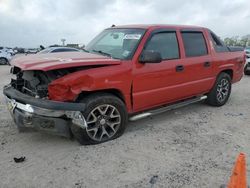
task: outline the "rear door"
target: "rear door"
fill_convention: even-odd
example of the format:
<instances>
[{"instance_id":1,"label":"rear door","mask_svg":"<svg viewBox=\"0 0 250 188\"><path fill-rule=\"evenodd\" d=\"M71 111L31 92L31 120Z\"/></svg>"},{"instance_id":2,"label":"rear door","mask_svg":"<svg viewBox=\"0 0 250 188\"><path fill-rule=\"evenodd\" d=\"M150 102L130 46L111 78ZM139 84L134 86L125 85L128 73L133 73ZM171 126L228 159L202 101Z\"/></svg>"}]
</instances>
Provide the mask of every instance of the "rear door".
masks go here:
<instances>
[{"instance_id":1,"label":"rear door","mask_svg":"<svg viewBox=\"0 0 250 188\"><path fill-rule=\"evenodd\" d=\"M209 40L207 40L207 33L203 30L182 30L180 31L183 44L184 52L184 61L183 65L185 69L185 86L186 90L185 92L187 96L191 96L203 94L208 92L212 87L214 83L215 78L214 69L215 66L212 59L211 54L211 50L209 46Z\"/></svg>"}]
</instances>

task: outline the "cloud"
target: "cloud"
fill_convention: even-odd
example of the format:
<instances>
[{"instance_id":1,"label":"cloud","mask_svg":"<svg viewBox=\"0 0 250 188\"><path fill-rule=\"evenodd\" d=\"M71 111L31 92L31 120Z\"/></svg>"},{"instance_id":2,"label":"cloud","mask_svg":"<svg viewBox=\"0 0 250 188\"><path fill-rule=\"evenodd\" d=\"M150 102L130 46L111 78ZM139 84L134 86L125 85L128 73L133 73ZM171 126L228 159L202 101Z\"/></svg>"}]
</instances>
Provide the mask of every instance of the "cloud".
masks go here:
<instances>
[{"instance_id":1,"label":"cloud","mask_svg":"<svg viewBox=\"0 0 250 188\"><path fill-rule=\"evenodd\" d=\"M120 25L126 24L147 23L181 24L198 25L208 27L222 37L237 35L245 35L250 33L247 29L250 22L250 9L247 8L249 4L248 0L222 0L218 1L214 0L207 1L199 0L188 1L182 0L156 0L152 1L146 0L88 0L41 0L0 0L0 46L15 46L36 47L42 44L46 46L51 44L60 43L60 38L67 38L66 43L78 43L85 44L103 29L113 24Z\"/></svg>"}]
</instances>

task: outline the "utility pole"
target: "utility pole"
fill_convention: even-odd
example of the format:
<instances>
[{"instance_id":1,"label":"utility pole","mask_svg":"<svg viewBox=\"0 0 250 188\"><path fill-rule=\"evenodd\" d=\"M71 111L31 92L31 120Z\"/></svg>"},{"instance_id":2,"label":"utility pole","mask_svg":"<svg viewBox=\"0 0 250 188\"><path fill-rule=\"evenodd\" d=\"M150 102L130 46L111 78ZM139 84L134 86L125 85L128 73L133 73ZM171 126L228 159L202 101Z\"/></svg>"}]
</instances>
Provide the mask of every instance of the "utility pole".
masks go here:
<instances>
[{"instance_id":1,"label":"utility pole","mask_svg":"<svg viewBox=\"0 0 250 188\"><path fill-rule=\"evenodd\" d=\"M62 45L63 46L65 46L65 43L66 39L61 39Z\"/></svg>"}]
</instances>

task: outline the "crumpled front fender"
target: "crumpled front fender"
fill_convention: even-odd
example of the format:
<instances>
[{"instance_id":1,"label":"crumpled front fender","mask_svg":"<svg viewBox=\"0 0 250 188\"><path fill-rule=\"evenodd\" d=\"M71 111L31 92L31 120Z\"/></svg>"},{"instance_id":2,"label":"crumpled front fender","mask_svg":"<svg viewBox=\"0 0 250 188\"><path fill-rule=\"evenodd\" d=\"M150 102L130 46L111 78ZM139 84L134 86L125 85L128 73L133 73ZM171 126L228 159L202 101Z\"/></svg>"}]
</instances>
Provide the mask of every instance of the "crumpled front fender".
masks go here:
<instances>
[{"instance_id":1,"label":"crumpled front fender","mask_svg":"<svg viewBox=\"0 0 250 188\"><path fill-rule=\"evenodd\" d=\"M74 101L77 97L82 91L89 91L93 84L93 78L88 75L84 75L80 77L80 78L68 81L64 78L53 81L55 82L50 83L48 87L49 97L50 100L61 101Z\"/></svg>"},{"instance_id":2,"label":"crumpled front fender","mask_svg":"<svg viewBox=\"0 0 250 188\"><path fill-rule=\"evenodd\" d=\"M90 69L77 71L69 74L57 79L50 83L48 88L49 96L49 100L62 101L76 101L80 94L84 92L107 91L107 90L111 91L117 91L125 102L128 111L132 110L131 96L132 78L132 69L131 62L125 62L119 65L106 66L102 67L95 67Z\"/></svg>"}]
</instances>

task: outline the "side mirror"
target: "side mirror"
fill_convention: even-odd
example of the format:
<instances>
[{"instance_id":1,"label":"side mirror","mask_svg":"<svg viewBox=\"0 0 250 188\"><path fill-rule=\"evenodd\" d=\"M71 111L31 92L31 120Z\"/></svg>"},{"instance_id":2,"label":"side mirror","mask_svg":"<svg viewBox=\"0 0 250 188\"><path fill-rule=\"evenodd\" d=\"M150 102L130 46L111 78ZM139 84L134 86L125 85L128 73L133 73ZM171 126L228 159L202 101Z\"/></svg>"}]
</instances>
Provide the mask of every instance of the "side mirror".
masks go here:
<instances>
[{"instance_id":1,"label":"side mirror","mask_svg":"<svg viewBox=\"0 0 250 188\"><path fill-rule=\"evenodd\" d=\"M161 54L158 52L154 51L144 50L141 54L139 58L139 62L144 63L160 63L162 60Z\"/></svg>"}]
</instances>

